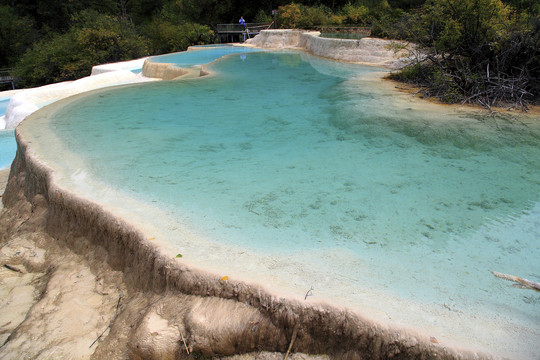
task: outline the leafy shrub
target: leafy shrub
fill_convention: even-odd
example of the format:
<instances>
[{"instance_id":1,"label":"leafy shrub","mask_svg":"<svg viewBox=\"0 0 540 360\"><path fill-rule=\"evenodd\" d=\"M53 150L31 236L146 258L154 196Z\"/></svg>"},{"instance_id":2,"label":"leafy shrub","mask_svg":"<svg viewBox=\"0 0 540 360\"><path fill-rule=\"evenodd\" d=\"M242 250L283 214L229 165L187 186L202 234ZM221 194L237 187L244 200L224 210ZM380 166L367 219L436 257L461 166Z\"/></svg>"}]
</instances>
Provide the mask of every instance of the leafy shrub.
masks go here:
<instances>
[{"instance_id":1,"label":"leafy shrub","mask_svg":"<svg viewBox=\"0 0 540 360\"><path fill-rule=\"evenodd\" d=\"M327 7L321 5L317 6L306 6L296 3L292 3L287 5L279 7L278 24L280 28L312 28L316 26L325 25L329 24L332 16L332 11Z\"/></svg>"},{"instance_id":2,"label":"leafy shrub","mask_svg":"<svg viewBox=\"0 0 540 360\"><path fill-rule=\"evenodd\" d=\"M336 25L340 25L344 23L345 21L345 16L344 16L340 14L332 14L329 19L329 24Z\"/></svg>"},{"instance_id":3,"label":"leafy shrub","mask_svg":"<svg viewBox=\"0 0 540 360\"><path fill-rule=\"evenodd\" d=\"M362 5L358 6L348 3L343 7L342 12L345 19L344 23L351 24L365 24L368 19L369 12L368 8Z\"/></svg>"},{"instance_id":4,"label":"leafy shrub","mask_svg":"<svg viewBox=\"0 0 540 360\"><path fill-rule=\"evenodd\" d=\"M301 14L301 8L299 4L295 3L289 4L278 8L279 13L278 14L278 23L280 28L298 28L300 24Z\"/></svg>"},{"instance_id":5,"label":"leafy shrub","mask_svg":"<svg viewBox=\"0 0 540 360\"><path fill-rule=\"evenodd\" d=\"M301 28L311 28L317 26L323 25L327 25L329 22L331 11L329 8L322 6L316 6L314 7L302 7L301 17L299 23Z\"/></svg>"}]
</instances>

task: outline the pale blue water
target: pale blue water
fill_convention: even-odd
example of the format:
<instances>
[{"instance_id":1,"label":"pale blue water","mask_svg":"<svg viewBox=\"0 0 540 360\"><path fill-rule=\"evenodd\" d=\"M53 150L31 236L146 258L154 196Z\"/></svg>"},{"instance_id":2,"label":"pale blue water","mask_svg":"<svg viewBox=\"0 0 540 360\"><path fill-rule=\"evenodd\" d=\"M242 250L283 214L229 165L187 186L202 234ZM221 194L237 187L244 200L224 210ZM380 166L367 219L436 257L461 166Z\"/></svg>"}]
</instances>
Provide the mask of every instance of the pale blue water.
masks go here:
<instances>
[{"instance_id":1,"label":"pale blue water","mask_svg":"<svg viewBox=\"0 0 540 360\"><path fill-rule=\"evenodd\" d=\"M6 110L10 100L10 98L5 99L1 100L0 101L0 116L6 115L5 114Z\"/></svg>"},{"instance_id":2,"label":"pale blue water","mask_svg":"<svg viewBox=\"0 0 540 360\"><path fill-rule=\"evenodd\" d=\"M6 168L10 165L13 160L15 156L17 146L14 134L14 130L4 130L0 129L0 169ZM6 99L0 100L0 116L4 116L8 105L11 98Z\"/></svg>"},{"instance_id":3,"label":"pale blue water","mask_svg":"<svg viewBox=\"0 0 540 360\"><path fill-rule=\"evenodd\" d=\"M15 156L16 150L16 143L14 134L14 130L0 130L0 169L6 168L10 165L13 160Z\"/></svg>"},{"instance_id":4,"label":"pale blue water","mask_svg":"<svg viewBox=\"0 0 540 360\"><path fill-rule=\"evenodd\" d=\"M377 288L414 301L440 304L462 312L479 311L508 314L540 333L540 299L529 293L522 293L489 274L490 269L540 281L540 129L537 122L529 125L516 120L420 113L395 103L395 96L374 89L361 78L379 69L348 64L339 64L298 53L250 53L243 57L232 55L211 65L220 74L191 81L160 82L99 91L60 109L52 125L71 151L84 157L88 169L100 179L147 202L161 203L207 237L267 254L322 253L339 249L363 264L362 268L349 268L343 264L336 277L360 288Z\"/></svg>"},{"instance_id":5,"label":"pale blue water","mask_svg":"<svg viewBox=\"0 0 540 360\"><path fill-rule=\"evenodd\" d=\"M262 50L241 46L219 45L210 45L208 46L193 46L190 51L167 54L152 57L150 61L157 63L172 63L182 67L207 64L226 55L239 53L238 54L244 55L251 52L259 52Z\"/></svg>"}]
</instances>

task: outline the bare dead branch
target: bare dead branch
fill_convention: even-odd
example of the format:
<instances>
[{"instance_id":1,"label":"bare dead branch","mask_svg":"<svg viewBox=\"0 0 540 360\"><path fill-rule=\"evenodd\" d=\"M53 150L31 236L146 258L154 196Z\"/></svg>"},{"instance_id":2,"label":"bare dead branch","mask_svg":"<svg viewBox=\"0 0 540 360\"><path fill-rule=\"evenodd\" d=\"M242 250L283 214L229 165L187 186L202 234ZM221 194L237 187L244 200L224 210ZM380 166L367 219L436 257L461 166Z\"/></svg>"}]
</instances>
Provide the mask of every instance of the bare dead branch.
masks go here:
<instances>
[{"instance_id":1,"label":"bare dead branch","mask_svg":"<svg viewBox=\"0 0 540 360\"><path fill-rule=\"evenodd\" d=\"M536 291L540 291L540 283L534 282L526 279L511 275L504 274L493 271L491 271L493 275L497 277L505 280L512 281L520 285L525 288L534 290Z\"/></svg>"}]
</instances>

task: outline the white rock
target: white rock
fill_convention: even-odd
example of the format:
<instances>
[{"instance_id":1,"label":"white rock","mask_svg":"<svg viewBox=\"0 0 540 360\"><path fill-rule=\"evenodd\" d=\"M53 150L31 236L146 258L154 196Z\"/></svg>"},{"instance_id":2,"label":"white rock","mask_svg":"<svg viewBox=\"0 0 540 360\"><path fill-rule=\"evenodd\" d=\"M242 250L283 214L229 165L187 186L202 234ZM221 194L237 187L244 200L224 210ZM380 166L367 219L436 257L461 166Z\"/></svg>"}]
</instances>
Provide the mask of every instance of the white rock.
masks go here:
<instances>
[{"instance_id":1,"label":"white rock","mask_svg":"<svg viewBox=\"0 0 540 360\"><path fill-rule=\"evenodd\" d=\"M153 81L156 80L143 77L128 70L117 70L105 72L73 81L57 83L36 88L26 89L19 92L12 96L7 108L4 120L5 124L3 128L10 129L14 128L24 120L28 116L40 108L63 98L89 91L105 87L138 82Z\"/></svg>"}]
</instances>

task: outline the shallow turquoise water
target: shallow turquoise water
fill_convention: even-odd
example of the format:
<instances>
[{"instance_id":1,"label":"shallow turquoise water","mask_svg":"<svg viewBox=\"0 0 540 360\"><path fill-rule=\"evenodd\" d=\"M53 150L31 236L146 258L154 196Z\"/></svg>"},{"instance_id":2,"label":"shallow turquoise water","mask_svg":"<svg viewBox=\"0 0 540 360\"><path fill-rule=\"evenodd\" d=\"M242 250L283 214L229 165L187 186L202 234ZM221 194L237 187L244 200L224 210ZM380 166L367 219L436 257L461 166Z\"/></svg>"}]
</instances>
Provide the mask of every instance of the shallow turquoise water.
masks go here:
<instances>
[{"instance_id":1,"label":"shallow turquoise water","mask_svg":"<svg viewBox=\"0 0 540 360\"><path fill-rule=\"evenodd\" d=\"M14 134L14 130L0 130L0 169L8 167L14 159L17 147Z\"/></svg>"},{"instance_id":2,"label":"shallow turquoise water","mask_svg":"<svg viewBox=\"0 0 540 360\"><path fill-rule=\"evenodd\" d=\"M335 63L298 53L250 53L243 57L232 55L216 62L211 68L220 74L191 81L181 80L102 90L59 109L51 126L71 151L84 157L87 168L100 179L147 202L160 203L206 237L269 254L323 254L337 249L362 263L362 268L350 268L338 262L336 276L359 288L374 288L420 302L435 303L464 312L478 311L510 314L540 333L539 299L530 294L517 295L514 288L490 275L488 269L514 274L540 281L540 130L538 125L512 120L422 112L395 103L395 95L374 90L373 84L362 80L377 68Z\"/></svg>"},{"instance_id":3,"label":"shallow turquoise water","mask_svg":"<svg viewBox=\"0 0 540 360\"><path fill-rule=\"evenodd\" d=\"M6 168L10 165L13 160L15 156L17 146L14 134L14 130L0 130L0 169ZM0 116L5 115L6 110L10 100L10 98L0 100Z\"/></svg>"},{"instance_id":4,"label":"shallow turquoise water","mask_svg":"<svg viewBox=\"0 0 540 360\"><path fill-rule=\"evenodd\" d=\"M6 110L10 100L9 98L1 100L0 101L0 116L6 115L5 114Z\"/></svg>"},{"instance_id":5,"label":"shallow turquoise water","mask_svg":"<svg viewBox=\"0 0 540 360\"><path fill-rule=\"evenodd\" d=\"M239 54L244 57L246 53L255 52L260 52L261 50L241 46L219 45L213 45L209 46L193 46L190 51L167 54L152 57L150 61L157 63L172 63L181 67L207 64L226 55L233 54Z\"/></svg>"}]
</instances>

